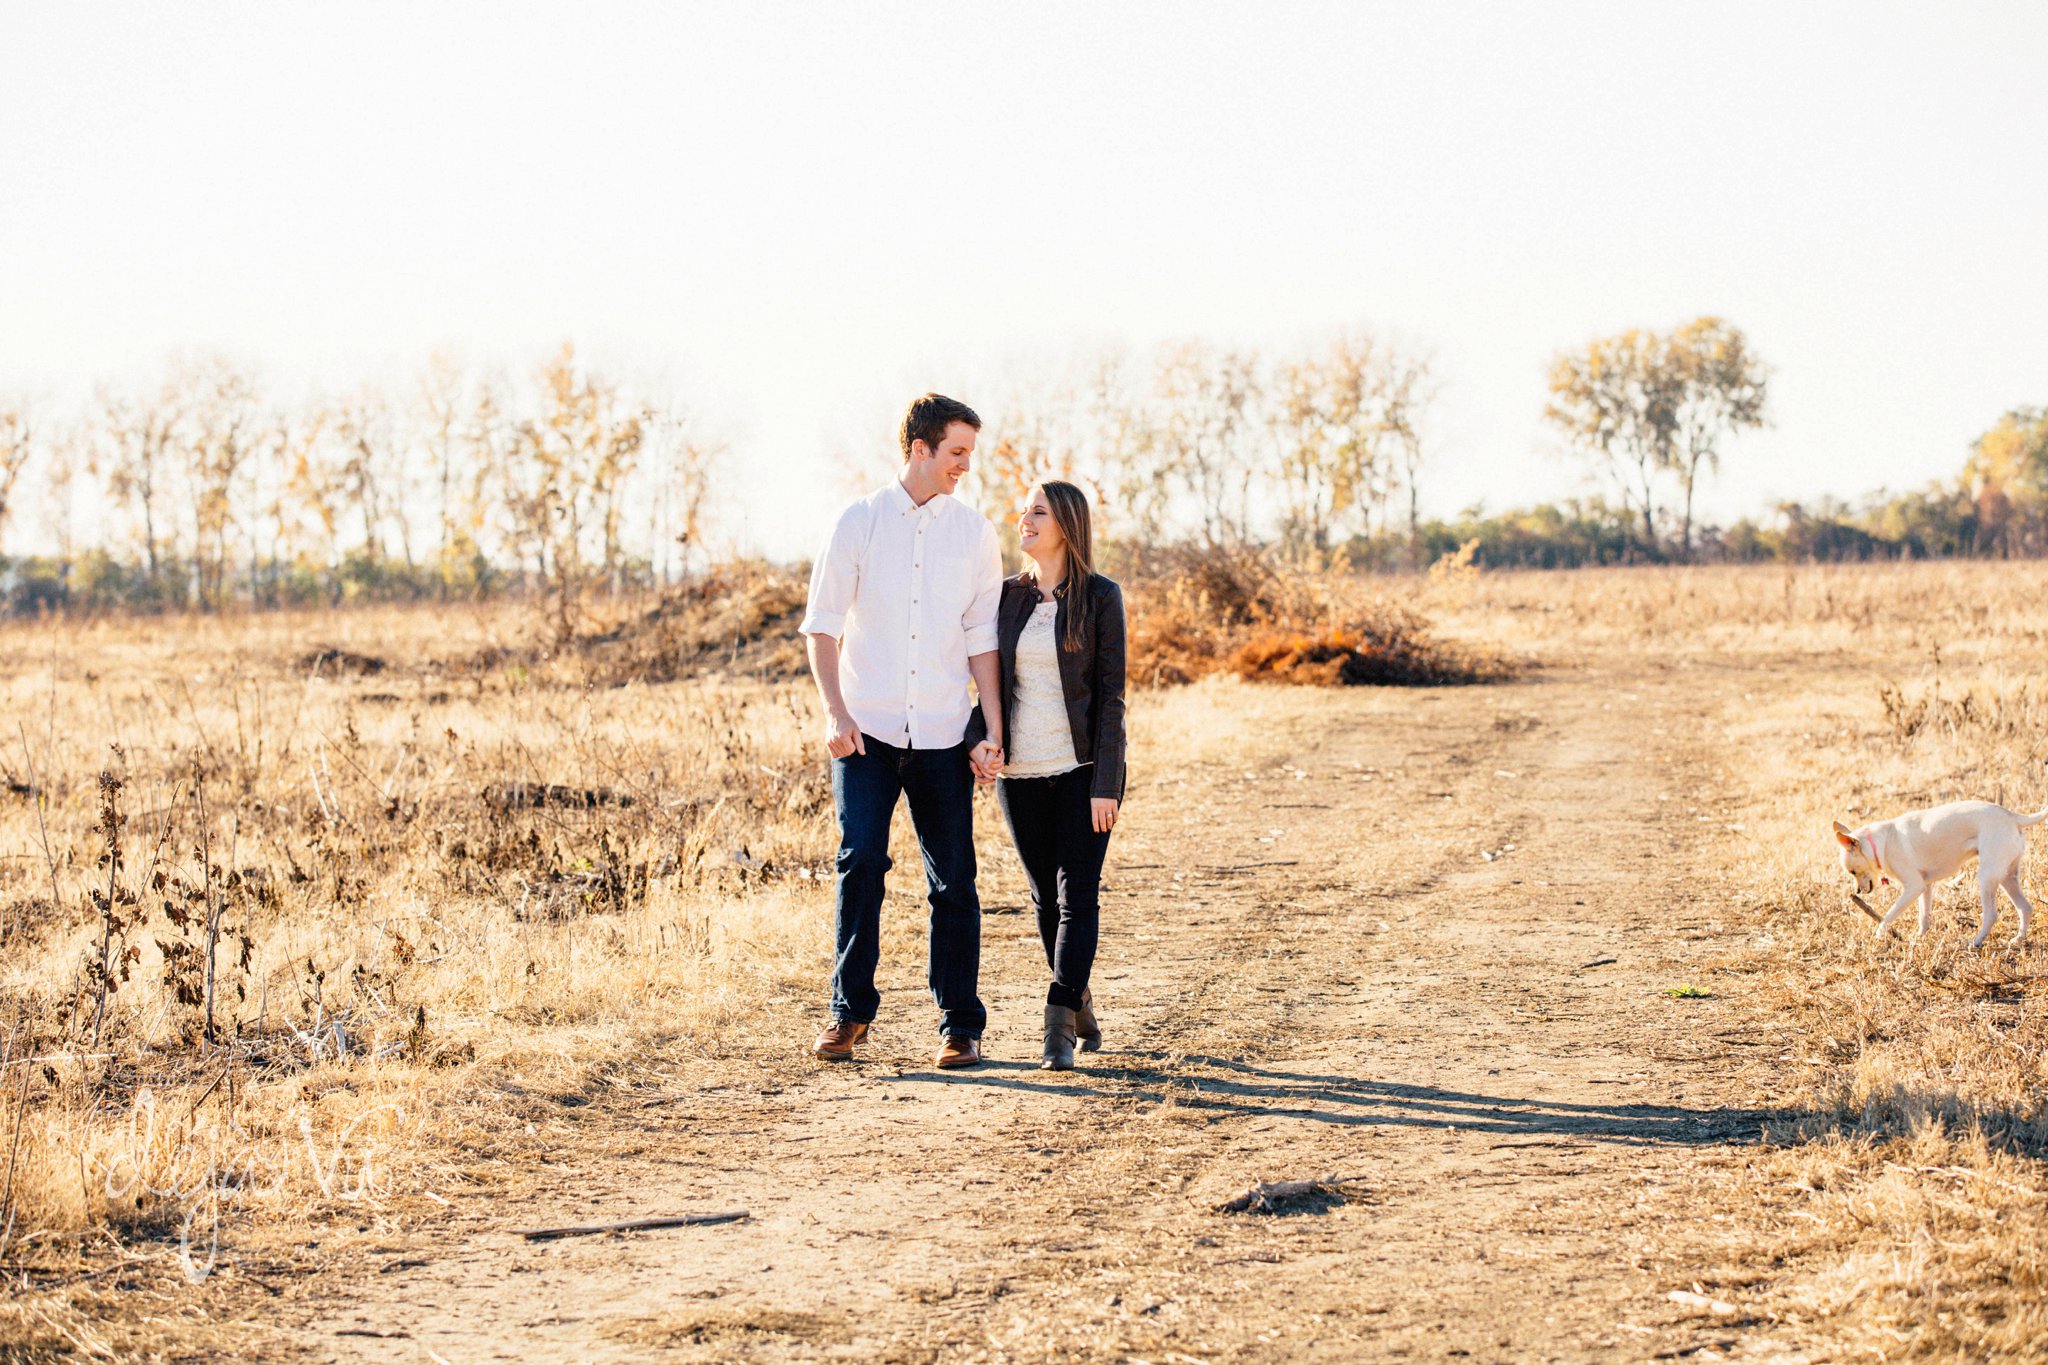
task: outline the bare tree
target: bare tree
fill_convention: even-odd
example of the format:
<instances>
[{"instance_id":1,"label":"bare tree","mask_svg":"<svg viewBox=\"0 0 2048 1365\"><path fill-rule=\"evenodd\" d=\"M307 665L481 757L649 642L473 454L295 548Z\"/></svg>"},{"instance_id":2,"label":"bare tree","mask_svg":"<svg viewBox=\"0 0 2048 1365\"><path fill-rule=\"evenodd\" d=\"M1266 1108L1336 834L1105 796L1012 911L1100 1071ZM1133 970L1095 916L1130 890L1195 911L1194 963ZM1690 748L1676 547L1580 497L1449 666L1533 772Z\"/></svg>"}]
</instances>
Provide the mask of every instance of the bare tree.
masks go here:
<instances>
[{"instance_id":1,"label":"bare tree","mask_svg":"<svg viewBox=\"0 0 2048 1365\"><path fill-rule=\"evenodd\" d=\"M1433 375L1433 359L1427 352L1391 347L1382 353L1377 382L1381 427L1389 439L1407 501L1408 556L1410 568L1420 568L1421 540L1419 505L1420 474L1425 460L1430 415L1441 390Z\"/></svg>"},{"instance_id":2,"label":"bare tree","mask_svg":"<svg viewBox=\"0 0 2048 1365\"><path fill-rule=\"evenodd\" d=\"M8 516L13 506L13 493L20 475L37 449L39 438L38 425L24 400L0 409L0 533L4 533Z\"/></svg>"},{"instance_id":3,"label":"bare tree","mask_svg":"<svg viewBox=\"0 0 2048 1365\"><path fill-rule=\"evenodd\" d=\"M1090 480L1098 490L1099 523L1113 536L1125 528L1139 530L1145 522L1144 509L1124 498L1121 482L1146 444L1144 404L1137 388L1131 356L1120 346L1101 348L1084 360L1079 384L1081 431L1076 450L1077 469L1091 472Z\"/></svg>"},{"instance_id":4,"label":"bare tree","mask_svg":"<svg viewBox=\"0 0 2048 1365\"><path fill-rule=\"evenodd\" d=\"M342 399L334 408L334 431L339 443L339 461L335 471L342 500L354 508L361 524L361 552L368 561L375 562L387 558L385 532L394 504L401 499L402 489L394 485L393 477L400 450L395 418L382 391L363 385Z\"/></svg>"},{"instance_id":5,"label":"bare tree","mask_svg":"<svg viewBox=\"0 0 2048 1365\"><path fill-rule=\"evenodd\" d=\"M263 445L268 457L251 482L246 516L251 557L251 592L267 605L278 605L280 579L290 572L308 547L303 512L314 516L319 523L318 549L332 549L333 511L306 499L327 429L328 414L323 402L311 396L294 407L279 407L269 412ZM332 561L323 554L320 563L330 568Z\"/></svg>"},{"instance_id":6,"label":"bare tree","mask_svg":"<svg viewBox=\"0 0 2048 1365\"><path fill-rule=\"evenodd\" d=\"M1015 391L1000 407L1005 416L1002 432L993 445L976 457L976 473L983 509L1000 523L1012 516L1032 486L1045 478L1070 479L1074 469L1072 425L1079 414L1078 396L1061 382L1033 392Z\"/></svg>"},{"instance_id":7,"label":"bare tree","mask_svg":"<svg viewBox=\"0 0 2048 1365\"><path fill-rule=\"evenodd\" d=\"M465 387L461 417L456 430L456 457L451 480L451 540L442 565L443 580L473 592L484 587L484 567L501 546L492 536L509 534L510 526L499 503L504 449L509 449L513 435L502 397L505 387L500 376L487 372L473 376Z\"/></svg>"},{"instance_id":8,"label":"bare tree","mask_svg":"<svg viewBox=\"0 0 2048 1365\"><path fill-rule=\"evenodd\" d=\"M1364 531L1370 532L1374 514L1382 509L1391 488L1391 466L1385 449L1388 433L1384 415L1384 348L1367 333L1355 332L1338 336L1325 348L1282 364L1276 377L1275 434L1281 483L1285 493L1281 539L1300 551L1320 554L1329 548L1333 526L1339 517L1356 513Z\"/></svg>"},{"instance_id":9,"label":"bare tree","mask_svg":"<svg viewBox=\"0 0 2048 1365\"><path fill-rule=\"evenodd\" d=\"M1328 547L1330 523L1339 510L1340 495L1331 469L1332 461L1324 409L1320 368L1312 358L1298 357L1281 362L1274 373L1274 439L1278 447L1278 463L1285 493L1280 531L1281 545L1296 552L1320 552Z\"/></svg>"},{"instance_id":10,"label":"bare tree","mask_svg":"<svg viewBox=\"0 0 2048 1365\"><path fill-rule=\"evenodd\" d=\"M153 592L161 590L163 557L168 527L160 527L171 477L171 452L184 418L185 398L174 378L165 380L153 396L134 398L103 387L98 392L96 429L100 438L90 468L95 472L105 469L107 491L115 503L139 521L147 582Z\"/></svg>"},{"instance_id":11,"label":"bare tree","mask_svg":"<svg viewBox=\"0 0 2048 1365\"><path fill-rule=\"evenodd\" d=\"M718 465L725 453L725 446L699 430L690 411L679 404L668 408L649 410L645 425L654 488L650 503L649 550L659 558L655 568L663 585L671 581L671 563L687 574L692 556L703 550L712 483Z\"/></svg>"},{"instance_id":12,"label":"bare tree","mask_svg":"<svg viewBox=\"0 0 2048 1365\"><path fill-rule=\"evenodd\" d=\"M1679 391L1667 363L1664 340L1648 330L1633 329L1554 358L1549 384L1551 400L1544 414L1580 449L1594 458L1614 477L1626 505L1641 518L1644 545L1656 547L1656 486L1658 474L1671 465Z\"/></svg>"},{"instance_id":13,"label":"bare tree","mask_svg":"<svg viewBox=\"0 0 2048 1365\"><path fill-rule=\"evenodd\" d=\"M1720 440L1727 434L1764 426L1769 371L1750 349L1743 332L1718 317L1704 316L1680 327L1667 339L1665 363L1678 392L1670 457L1683 491L1682 550L1688 558L1692 555L1694 497L1700 476L1718 469Z\"/></svg>"},{"instance_id":14,"label":"bare tree","mask_svg":"<svg viewBox=\"0 0 2048 1365\"><path fill-rule=\"evenodd\" d=\"M201 607L218 609L226 604L235 494L259 440L259 414L253 380L225 359L215 357L187 371L183 383L189 397L188 416L177 448L182 460L183 486L191 502L190 512L193 535L193 597Z\"/></svg>"},{"instance_id":15,"label":"bare tree","mask_svg":"<svg viewBox=\"0 0 2048 1365\"><path fill-rule=\"evenodd\" d=\"M1031 487L1045 479L1074 480L1081 449L1088 443L1089 415L1080 373L1062 366L1014 378L982 411L995 417L993 439L984 441L975 460L975 500L997 527L1006 556L1015 557L1017 510Z\"/></svg>"},{"instance_id":16,"label":"bare tree","mask_svg":"<svg viewBox=\"0 0 2048 1365\"><path fill-rule=\"evenodd\" d=\"M600 545L600 569L609 578L619 552L618 492L634 470L645 440L646 413L621 400L617 386L578 365L572 346L566 343L540 373L540 410L535 418L519 424L516 459L526 466L522 510L530 533L543 548L557 646L572 641L590 574L586 532L594 530Z\"/></svg>"},{"instance_id":17,"label":"bare tree","mask_svg":"<svg viewBox=\"0 0 2048 1365\"><path fill-rule=\"evenodd\" d=\"M438 595L446 597L457 552L458 524L456 501L459 482L459 462L465 447L461 432L467 404L467 376L461 363L449 353L436 352L429 360L419 384L417 394L422 434L436 486L439 539L436 554Z\"/></svg>"},{"instance_id":18,"label":"bare tree","mask_svg":"<svg viewBox=\"0 0 2048 1365\"><path fill-rule=\"evenodd\" d=\"M319 568L330 604L338 604L343 594L339 570L344 554L341 520L348 503L343 470L349 459L351 447L336 411L323 400L309 401L304 438L290 443L282 496L284 537L296 555L308 556Z\"/></svg>"},{"instance_id":19,"label":"bare tree","mask_svg":"<svg viewBox=\"0 0 2048 1365\"><path fill-rule=\"evenodd\" d=\"M1154 427L1161 408L1150 390L1151 377L1143 364L1122 347L1108 346L1081 357L1068 381L1040 393L1040 400L1058 407L1052 417L1036 419L1026 427L1038 449L1020 448L1019 459L1036 459L1096 489L1095 523L1098 537L1136 545L1158 539L1168 526L1177 478Z\"/></svg>"},{"instance_id":20,"label":"bare tree","mask_svg":"<svg viewBox=\"0 0 2048 1365\"><path fill-rule=\"evenodd\" d=\"M1717 466L1719 443L1726 434L1763 425L1768 372L1738 329L1716 317L1701 317L1665 335L1635 328L1555 359L1550 379L1551 402L1545 413L1580 448L1602 460L1616 476L1626 502L1641 516L1644 543L1653 549L1657 541L1655 509L1657 476L1668 470L1678 477L1682 497L1681 552L1691 555L1693 504L1699 478Z\"/></svg>"},{"instance_id":21,"label":"bare tree","mask_svg":"<svg viewBox=\"0 0 2048 1365\"><path fill-rule=\"evenodd\" d=\"M476 478L474 500L480 534L524 575L529 574L536 585L547 581L547 494L542 467L536 462L523 458L523 437L510 381L502 375L490 374L481 378L475 389L468 432Z\"/></svg>"},{"instance_id":22,"label":"bare tree","mask_svg":"<svg viewBox=\"0 0 2048 1365\"><path fill-rule=\"evenodd\" d=\"M80 472L89 467L90 429L82 419L69 424L50 442L45 477L45 491L62 571L68 578L76 550L76 528L77 514L75 488Z\"/></svg>"},{"instance_id":23,"label":"bare tree","mask_svg":"<svg viewBox=\"0 0 2048 1365\"><path fill-rule=\"evenodd\" d=\"M1154 374L1154 396L1161 408L1149 432L1160 475L1191 495L1202 535L1212 545L1240 545L1250 541L1250 491L1259 465L1254 453L1260 432L1257 407L1263 395L1258 356L1246 350L1216 350L1203 343L1191 341L1171 346L1161 353Z\"/></svg>"}]
</instances>

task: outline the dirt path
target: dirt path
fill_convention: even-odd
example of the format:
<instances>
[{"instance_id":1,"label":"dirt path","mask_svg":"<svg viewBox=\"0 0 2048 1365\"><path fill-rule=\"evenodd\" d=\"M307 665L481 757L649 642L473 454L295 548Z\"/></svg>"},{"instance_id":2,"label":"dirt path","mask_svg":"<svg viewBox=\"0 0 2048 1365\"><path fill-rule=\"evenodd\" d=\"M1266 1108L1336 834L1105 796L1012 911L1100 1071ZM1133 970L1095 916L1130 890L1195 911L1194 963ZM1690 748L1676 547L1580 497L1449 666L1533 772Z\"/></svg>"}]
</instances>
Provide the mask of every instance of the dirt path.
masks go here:
<instances>
[{"instance_id":1,"label":"dirt path","mask_svg":"<svg viewBox=\"0 0 2048 1365\"><path fill-rule=\"evenodd\" d=\"M1711 908L1712 822L1695 813L1716 777L1698 734L1741 683L1649 668L1625 674L1592 668L1505 687L1429 693L1239 690L1236 737L1211 735L1172 765L1159 761L1175 735L1211 725L1214 695L1179 693L1152 702L1107 901L1098 987L1108 1049L1069 1077L1032 1069L1043 968L1023 915L990 915L984 971L994 1062L971 1074L933 1071L919 961L887 961L885 1015L865 1065L830 1067L790 1054L674 1072L666 1093L602 1098L560 1118L548 1166L523 1201L463 1199L352 1278L291 1291L267 1310L285 1343L328 1359L1050 1359L1641 1359L1716 1352L1780 1356L1771 1325L1696 1312L1668 1299L1713 1264L1713 1223L1688 1211L1688 1189L1758 1133L1754 1085L1729 1071L1729 1055L1762 1056L1736 979L1711 973L1730 933ZM754 1211L744 1224L527 1245L509 1228L728 1206ZM1253 1180L1333 1175L1358 1181L1362 1197L1281 1217L1219 1215L1212 1206ZM990 877L990 903L1016 898L1013 874Z\"/></svg>"}]
</instances>

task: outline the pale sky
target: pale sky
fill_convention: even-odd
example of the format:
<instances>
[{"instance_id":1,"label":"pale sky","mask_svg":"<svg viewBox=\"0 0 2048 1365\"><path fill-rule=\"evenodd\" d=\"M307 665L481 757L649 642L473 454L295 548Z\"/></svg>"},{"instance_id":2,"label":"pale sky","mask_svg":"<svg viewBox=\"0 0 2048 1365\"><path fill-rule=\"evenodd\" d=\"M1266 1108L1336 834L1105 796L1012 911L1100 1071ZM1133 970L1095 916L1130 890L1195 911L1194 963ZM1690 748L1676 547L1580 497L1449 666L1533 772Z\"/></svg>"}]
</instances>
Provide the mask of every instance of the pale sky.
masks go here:
<instances>
[{"instance_id":1,"label":"pale sky","mask_svg":"<svg viewBox=\"0 0 2048 1365\"><path fill-rule=\"evenodd\" d=\"M1555 351L1622 328L1724 314L1776 368L1773 430L1736 441L1708 510L1729 517L1785 498L1918 485L1956 471L1969 441L2015 404L2048 404L2048 130L2040 82L2048 8L2039 4L1021 4L48 4L9 0L0 11L0 389L56 389L137 372L174 348L222 348L271 374L341 383L415 367L436 346L524 367L567 338L639 371L661 370L734 437L735 533L778 556L809 553L840 490L833 448L873 449L876 484L888 475L901 403L930 386L970 401L1018 358L1186 336L1277 345L1363 323L1435 346L1448 384L1426 508L1502 507L1588 490L1540 424L1546 364Z\"/></svg>"}]
</instances>

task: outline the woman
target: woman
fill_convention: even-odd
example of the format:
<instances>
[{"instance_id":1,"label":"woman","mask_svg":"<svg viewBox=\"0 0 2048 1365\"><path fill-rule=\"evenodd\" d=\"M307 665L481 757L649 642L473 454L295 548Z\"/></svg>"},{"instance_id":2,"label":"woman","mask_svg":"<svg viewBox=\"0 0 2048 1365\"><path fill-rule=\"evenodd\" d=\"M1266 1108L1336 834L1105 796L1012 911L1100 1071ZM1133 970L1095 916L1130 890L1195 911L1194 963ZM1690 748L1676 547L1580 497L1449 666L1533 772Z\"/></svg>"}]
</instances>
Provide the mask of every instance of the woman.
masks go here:
<instances>
[{"instance_id":1,"label":"woman","mask_svg":"<svg viewBox=\"0 0 2048 1365\"><path fill-rule=\"evenodd\" d=\"M1110 835L1117 823L1125 780L1125 622L1120 588L1092 568L1090 508L1083 491L1068 482L1047 481L1031 489L1016 524L1029 567L1004 583L998 610L998 649L1006 751L1001 757L998 798L1024 867L1052 977L1045 1003L1042 1069L1071 1070L1077 1045L1094 1052L1102 1042L1088 984L1098 941L1098 889Z\"/></svg>"}]
</instances>

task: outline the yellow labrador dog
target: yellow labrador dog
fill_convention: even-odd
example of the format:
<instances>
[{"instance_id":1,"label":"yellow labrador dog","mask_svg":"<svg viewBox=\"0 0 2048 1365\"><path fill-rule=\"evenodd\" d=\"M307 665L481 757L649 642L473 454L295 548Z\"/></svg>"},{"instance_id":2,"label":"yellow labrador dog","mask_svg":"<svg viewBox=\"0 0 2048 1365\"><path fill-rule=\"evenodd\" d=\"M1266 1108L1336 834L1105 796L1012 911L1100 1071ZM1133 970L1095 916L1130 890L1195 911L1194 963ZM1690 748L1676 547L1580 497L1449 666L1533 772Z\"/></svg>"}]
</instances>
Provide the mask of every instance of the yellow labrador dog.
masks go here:
<instances>
[{"instance_id":1,"label":"yellow labrador dog","mask_svg":"<svg viewBox=\"0 0 2048 1365\"><path fill-rule=\"evenodd\" d=\"M1925 935L1930 925L1934 885L1957 873L1972 854L1978 858L1982 913L1981 929L1968 946L1974 950L1986 942L1998 914L1997 893L2002 886L2019 913L2015 944L2025 940L2033 908L2021 886L2020 865L2026 850L2023 829L2048 819L2048 808L2027 816L1985 801L1956 802L1851 829L1839 821L1833 822L1843 867L1856 880L1858 906L1875 918L1875 912L1861 900L1882 879L1899 881L1900 896L1878 923L1876 933L1881 939L1910 900L1921 898L1918 931Z\"/></svg>"}]
</instances>

